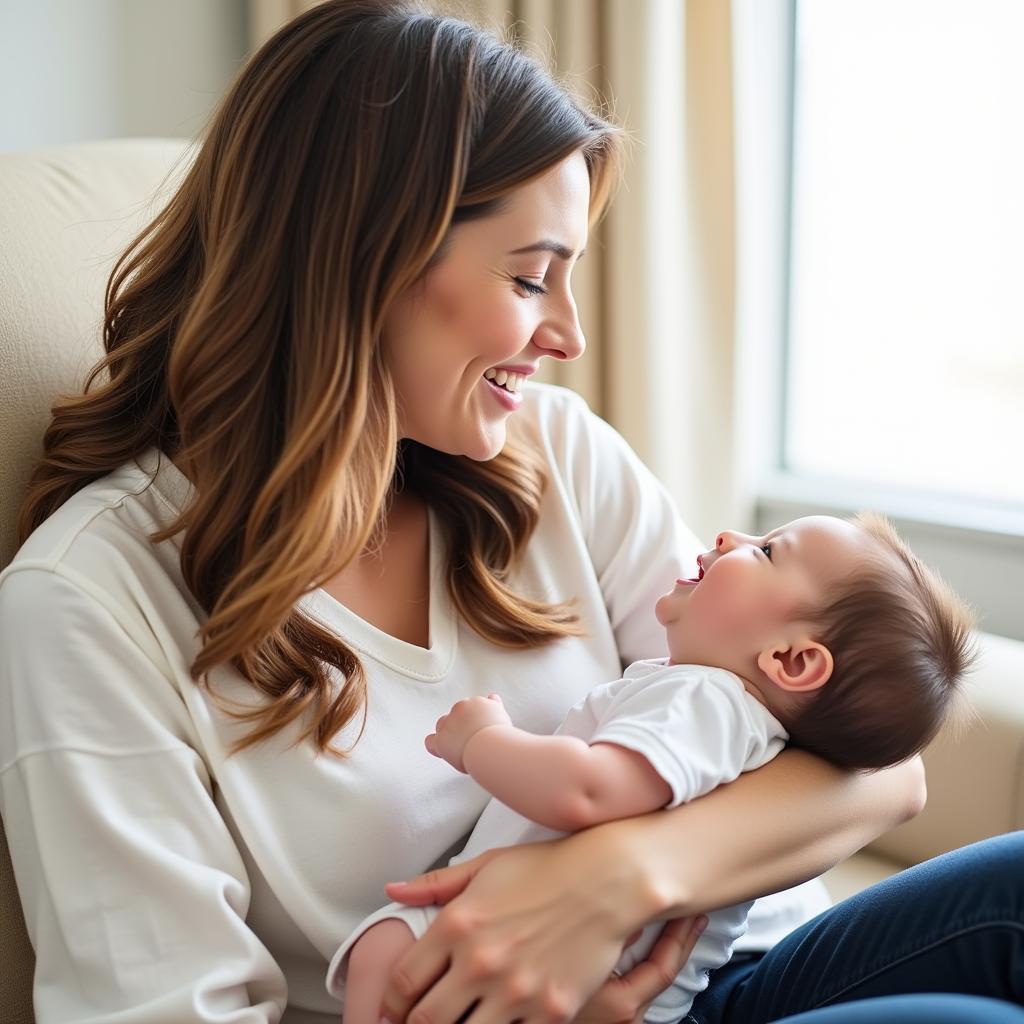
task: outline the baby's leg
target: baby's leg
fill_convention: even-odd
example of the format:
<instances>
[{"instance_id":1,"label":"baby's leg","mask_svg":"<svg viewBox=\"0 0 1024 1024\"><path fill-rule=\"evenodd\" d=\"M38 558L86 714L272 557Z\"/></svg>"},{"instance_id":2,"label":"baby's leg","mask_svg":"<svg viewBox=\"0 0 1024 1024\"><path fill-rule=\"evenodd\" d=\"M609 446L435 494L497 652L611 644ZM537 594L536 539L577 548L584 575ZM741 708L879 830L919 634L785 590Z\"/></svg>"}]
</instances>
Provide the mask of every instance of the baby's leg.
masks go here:
<instances>
[{"instance_id":1,"label":"baby's leg","mask_svg":"<svg viewBox=\"0 0 1024 1024\"><path fill-rule=\"evenodd\" d=\"M400 919L388 918L370 927L350 949L343 1010L343 1024L379 1024L381 1002L391 968L404 951L414 944L415 938L411 929Z\"/></svg>"}]
</instances>

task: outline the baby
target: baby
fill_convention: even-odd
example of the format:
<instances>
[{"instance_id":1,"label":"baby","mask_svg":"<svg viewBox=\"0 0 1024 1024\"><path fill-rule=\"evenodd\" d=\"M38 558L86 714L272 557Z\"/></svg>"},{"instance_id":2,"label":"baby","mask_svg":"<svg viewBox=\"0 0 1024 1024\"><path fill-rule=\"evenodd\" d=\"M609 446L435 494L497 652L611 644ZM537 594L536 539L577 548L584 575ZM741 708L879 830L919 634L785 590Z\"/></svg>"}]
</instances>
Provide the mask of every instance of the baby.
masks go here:
<instances>
[{"instance_id":1,"label":"baby","mask_svg":"<svg viewBox=\"0 0 1024 1024\"><path fill-rule=\"evenodd\" d=\"M727 531L718 536L715 549L699 556L696 577L680 581L655 603L655 615L665 629L670 657L636 662L617 680L600 685L572 708L553 736L540 736L515 728L497 695L459 700L425 740L427 750L473 778L493 795L455 863L475 856L485 849L552 838L602 822L677 806L766 763L789 742L848 769L879 769L913 756L933 738L951 705L960 679L975 657L970 613L942 581L917 560L883 517L865 514L848 521L824 516L804 517L757 538ZM408 907L394 902L366 918L333 956L326 979L329 990L344 1001L344 1024L378 1024L380 1001L393 964L441 911L436 907ZM707 982L707 972L724 964L745 927L750 902L714 911L686 966L645 1013L648 1024L680 1020ZM614 970L619 975L644 959L665 925L654 921L624 951Z\"/></svg>"}]
</instances>

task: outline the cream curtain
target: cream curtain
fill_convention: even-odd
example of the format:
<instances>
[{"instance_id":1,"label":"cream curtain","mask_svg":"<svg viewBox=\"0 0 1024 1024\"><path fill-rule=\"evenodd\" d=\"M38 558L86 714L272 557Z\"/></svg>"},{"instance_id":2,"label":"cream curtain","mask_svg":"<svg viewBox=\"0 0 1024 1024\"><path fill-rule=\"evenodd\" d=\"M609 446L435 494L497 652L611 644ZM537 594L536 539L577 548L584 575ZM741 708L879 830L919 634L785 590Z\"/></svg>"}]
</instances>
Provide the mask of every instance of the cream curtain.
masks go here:
<instances>
[{"instance_id":1,"label":"cream curtain","mask_svg":"<svg viewBox=\"0 0 1024 1024\"><path fill-rule=\"evenodd\" d=\"M548 367L544 378L573 388L622 433L673 494L690 526L704 539L736 519L734 467L734 293L735 287L731 5L721 0L438 0L436 6L451 14L495 26L544 59L582 93L604 97L633 140L624 184L573 277L588 351L575 363ZM252 47L318 0L249 0Z\"/></svg>"}]
</instances>

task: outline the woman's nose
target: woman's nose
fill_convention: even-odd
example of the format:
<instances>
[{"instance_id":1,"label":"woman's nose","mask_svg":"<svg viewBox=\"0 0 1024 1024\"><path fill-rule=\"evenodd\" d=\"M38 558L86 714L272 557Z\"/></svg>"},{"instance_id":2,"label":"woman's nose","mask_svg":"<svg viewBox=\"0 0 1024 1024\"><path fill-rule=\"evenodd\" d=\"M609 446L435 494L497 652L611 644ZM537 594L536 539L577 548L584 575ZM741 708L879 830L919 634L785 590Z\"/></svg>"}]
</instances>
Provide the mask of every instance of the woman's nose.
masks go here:
<instances>
[{"instance_id":1,"label":"woman's nose","mask_svg":"<svg viewBox=\"0 0 1024 1024\"><path fill-rule=\"evenodd\" d=\"M546 320L536 331L533 339L536 345L543 350L546 355L559 360L569 361L579 358L586 349L586 340L578 318L575 302L570 298L563 312Z\"/></svg>"}]
</instances>

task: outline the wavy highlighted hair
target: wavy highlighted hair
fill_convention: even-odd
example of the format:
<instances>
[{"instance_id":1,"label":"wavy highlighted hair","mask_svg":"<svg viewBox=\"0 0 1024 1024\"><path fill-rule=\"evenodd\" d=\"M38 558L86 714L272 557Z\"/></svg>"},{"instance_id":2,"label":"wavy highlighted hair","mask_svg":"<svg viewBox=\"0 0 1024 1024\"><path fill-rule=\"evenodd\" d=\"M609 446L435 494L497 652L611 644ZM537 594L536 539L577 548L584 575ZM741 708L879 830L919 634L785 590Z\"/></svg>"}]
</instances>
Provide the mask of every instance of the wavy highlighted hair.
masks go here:
<instances>
[{"instance_id":1,"label":"wavy highlighted hair","mask_svg":"<svg viewBox=\"0 0 1024 1024\"><path fill-rule=\"evenodd\" d=\"M153 542L182 534L181 567L185 581L207 614L191 674L230 714L254 726L234 748L239 751L297 722L319 751L346 757L331 739L366 705L366 677L354 651L295 607L301 595L324 583L381 536L396 480L440 511L450 555L446 584L464 621L485 639L508 648L531 647L583 632L571 601L548 605L516 595L504 581L535 528L546 476L538 456L511 437L499 456L483 463L398 439L395 392L379 346L382 324L395 299L439 260L452 225L498 212L507 194L579 150L591 176L591 225L602 215L619 175L623 132L577 99L537 61L483 29L403 0L327 0L285 25L248 60L204 130L195 158L171 200L116 261L107 284L103 333L105 355L89 374L82 393L58 400L20 513L19 542L74 493L154 445L177 460L196 487L196 499ZM264 697L255 709L233 710L209 688L209 671L228 662ZM331 667L343 674L345 685L332 684Z\"/></svg>"}]
</instances>

